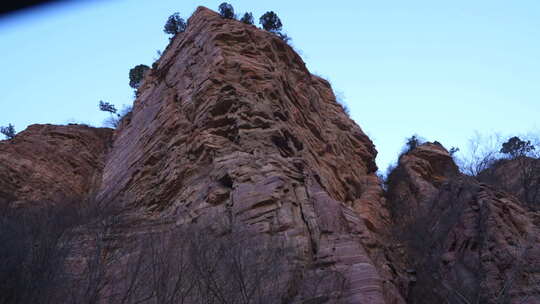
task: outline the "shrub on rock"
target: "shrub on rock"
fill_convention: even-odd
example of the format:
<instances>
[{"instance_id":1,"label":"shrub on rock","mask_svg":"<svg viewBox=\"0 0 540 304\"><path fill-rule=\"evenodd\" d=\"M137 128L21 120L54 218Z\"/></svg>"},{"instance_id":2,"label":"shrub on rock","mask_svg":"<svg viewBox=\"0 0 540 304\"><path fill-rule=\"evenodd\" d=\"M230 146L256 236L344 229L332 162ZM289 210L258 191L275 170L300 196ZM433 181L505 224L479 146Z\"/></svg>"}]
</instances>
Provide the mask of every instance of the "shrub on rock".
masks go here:
<instances>
[{"instance_id":1,"label":"shrub on rock","mask_svg":"<svg viewBox=\"0 0 540 304\"><path fill-rule=\"evenodd\" d=\"M177 12L169 16L169 17L164 27L164 32L168 34L176 35L177 34L185 31L187 27L187 25L183 18L181 18L178 12Z\"/></svg>"},{"instance_id":2,"label":"shrub on rock","mask_svg":"<svg viewBox=\"0 0 540 304\"><path fill-rule=\"evenodd\" d=\"M228 3L224 2L225 3L220 4L219 9L219 13L223 18L230 19L235 19L234 9L232 5Z\"/></svg>"}]
</instances>

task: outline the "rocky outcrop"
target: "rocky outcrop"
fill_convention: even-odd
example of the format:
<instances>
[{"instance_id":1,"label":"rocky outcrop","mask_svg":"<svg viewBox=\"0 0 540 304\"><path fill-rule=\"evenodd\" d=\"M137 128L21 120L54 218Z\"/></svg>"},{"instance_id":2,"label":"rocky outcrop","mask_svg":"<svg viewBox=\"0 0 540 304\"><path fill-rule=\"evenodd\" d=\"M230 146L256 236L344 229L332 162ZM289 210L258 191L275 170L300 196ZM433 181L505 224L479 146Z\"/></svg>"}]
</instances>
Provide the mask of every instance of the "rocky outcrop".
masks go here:
<instances>
[{"instance_id":1,"label":"rocky outcrop","mask_svg":"<svg viewBox=\"0 0 540 304\"><path fill-rule=\"evenodd\" d=\"M347 303L402 303L385 256L384 238L387 228L388 218L374 163L376 152L371 141L345 113L337 102L328 82L309 73L303 61L292 48L275 35L237 21L224 19L214 12L200 7L189 20L188 31L177 35L142 84L129 122L119 128L103 174L102 199L122 202L142 208L146 217L185 226L195 223L210 225L217 236L231 230L246 230L272 242L295 250L288 269L303 268L308 275L330 270L340 272L348 283L343 297ZM320 295L307 293L300 287L292 291L291 302L317 299Z\"/></svg>"},{"instance_id":2,"label":"rocky outcrop","mask_svg":"<svg viewBox=\"0 0 540 304\"><path fill-rule=\"evenodd\" d=\"M490 167L480 173L478 177L480 181L491 185L496 188L513 194L528 208L535 210L540 210L540 159L524 156L520 156L513 159L502 159L497 161Z\"/></svg>"},{"instance_id":3,"label":"rocky outcrop","mask_svg":"<svg viewBox=\"0 0 540 304\"><path fill-rule=\"evenodd\" d=\"M391 173L387 182L391 191L388 192L388 198L393 203L395 208L400 208L400 202L405 199L408 206L403 207L409 209L412 207L427 207L422 205L428 202L441 185L459 174L458 168L449 154L439 143L426 143L419 146L413 150L400 156L399 164Z\"/></svg>"},{"instance_id":4,"label":"rocky outcrop","mask_svg":"<svg viewBox=\"0 0 540 304\"><path fill-rule=\"evenodd\" d=\"M32 125L11 140L0 141L0 203L13 202L22 203L32 201L53 201L62 198L70 198L83 197L98 190L101 180L101 175L105 162L105 156L111 143L112 135L112 130L104 128L95 128L79 125L56 126L52 125Z\"/></svg>"},{"instance_id":5,"label":"rocky outcrop","mask_svg":"<svg viewBox=\"0 0 540 304\"><path fill-rule=\"evenodd\" d=\"M448 302L453 303L536 303L540 301L540 240L538 214L526 210L515 196L498 191L471 178L458 173L450 155L441 145L427 143L401 156L398 166L389 177L389 199L394 213L395 225L399 227L398 238L404 245L403 257L413 276L408 279L410 288L407 292L408 303L420 303Z\"/></svg>"}]
</instances>

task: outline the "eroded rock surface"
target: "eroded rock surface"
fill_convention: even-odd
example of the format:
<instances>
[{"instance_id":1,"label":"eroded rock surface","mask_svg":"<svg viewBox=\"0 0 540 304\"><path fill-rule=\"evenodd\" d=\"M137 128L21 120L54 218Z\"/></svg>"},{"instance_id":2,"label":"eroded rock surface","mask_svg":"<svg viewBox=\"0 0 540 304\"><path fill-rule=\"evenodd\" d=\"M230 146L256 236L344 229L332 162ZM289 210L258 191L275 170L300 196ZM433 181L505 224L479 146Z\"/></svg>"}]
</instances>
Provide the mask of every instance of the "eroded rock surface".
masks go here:
<instances>
[{"instance_id":1,"label":"eroded rock surface","mask_svg":"<svg viewBox=\"0 0 540 304\"><path fill-rule=\"evenodd\" d=\"M216 234L226 233L228 229L245 229L295 250L290 267L305 267L313 274L330 270L341 272L348 282L344 298L347 303L402 303L384 253L388 218L374 163L376 152L371 141L345 113L337 102L328 82L309 73L304 63L294 50L275 35L237 21L224 19L214 12L200 7L190 19L188 29L174 38L155 68L146 76L130 120L119 129L103 175L102 198L121 201L145 209L148 217L185 225L196 222L211 225ZM318 298L317 294L308 294L299 288L293 292L292 302Z\"/></svg>"},{"instance_id":2,"label":"eroded rock surface","mask_svg":"<svg viewBox=\"0 0 540 304\"><path fill-rule=\"evenodd\" d=\"M12 139L0 142L0 202L16 202L54 200L64 197L70 198L83 197L92 192L96 192L101 182L101 173L105 164L105 155L111 144L112 130L105 128L95 128L79 125L58 126L54 125L32 125Z\"/></svg>"},{"instance_id":3,"label":"eroded rock surface","mask_svg":"<svg viewBox=\"0 0 540 304\"><path fill-rule=\"evenodd\" d=\"M540 210L540 159L523 156L520 156L514 159L503 159L496 162L492 167L485 170L478 176L480 180L497 188L513 194L528 208L535 210Z\"/></svg>"},{"instance_id":4,"label":"eroded rock surface","mask_svg":"<svg viewBox=\"0 0 540 304\"><path fill-rule=\"evenodd\" d=\"M389 199L393 208L395 224L400 230L398 237L405 245L404 254L413 275L408 282L410 288L407 292L408 302L415 303L453 302L486 303L538 303L540 299L540 240L538 214L527 210L517 198L508 193L498 191L467 176L459 174L449 153L440 145L427 143L401 157L398 166L389 177Z\"/></svg>"}]
</instances>

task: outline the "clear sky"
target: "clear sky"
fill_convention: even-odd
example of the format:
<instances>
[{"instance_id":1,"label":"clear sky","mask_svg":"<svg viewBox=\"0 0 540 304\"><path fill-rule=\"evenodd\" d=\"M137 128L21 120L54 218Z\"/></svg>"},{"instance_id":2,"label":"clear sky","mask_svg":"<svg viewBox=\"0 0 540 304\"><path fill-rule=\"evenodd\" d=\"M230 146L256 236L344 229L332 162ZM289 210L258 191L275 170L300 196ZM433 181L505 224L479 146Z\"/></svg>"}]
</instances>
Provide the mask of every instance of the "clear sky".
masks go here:
<instances>
[{"instance_id":1,"label":"clear sky","mask_svg":"<svg viewBox=\"0 0 540 304\"><path fill-rule=\"evenodd\" d=\"M379 152L377 162L382 170L397 157L406 137L416 133L429 140L437 140L448 146L465 147L473 132L512 134L540 130L540 0L521 0L389 1L311 1L285 0L265 1L239 0L230 2L238 14L252 10L256 19L266 11L273 10L278 14L294 46L303 57L311 71L329 79L335 90L343 96L353 118L374 141ZM100 99L122 106L133 103L133 91L128 85L128 70L139 63L150 65L156 57L156 51L164 49L169 39L162 28L168 16L177 10L186 20L199 4L215 10L222 1L162 0L156 1L94 0L90 1L69 1L0 19L0 126L12 122L18 131L33 123L55 123L82 122L100 126L107 116L96 107Z\"/></svg>"}]
</instances>

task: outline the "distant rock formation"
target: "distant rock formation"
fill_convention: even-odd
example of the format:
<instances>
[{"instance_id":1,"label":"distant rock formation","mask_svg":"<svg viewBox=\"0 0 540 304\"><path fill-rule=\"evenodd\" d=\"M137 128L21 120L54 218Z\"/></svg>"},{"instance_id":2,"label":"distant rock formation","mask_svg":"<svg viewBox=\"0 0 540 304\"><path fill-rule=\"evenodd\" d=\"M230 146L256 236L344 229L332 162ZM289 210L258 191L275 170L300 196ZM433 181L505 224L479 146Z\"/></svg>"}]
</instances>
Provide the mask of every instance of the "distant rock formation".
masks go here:
<instances>
[{"instance_id":1,"label":"distant rock formation","mask_svg":"<svg viewBox=\"0 0 540 304\"><path fill-rule=\"evenodd\" d=\"M404 246L403 257L407 266L414 274L409 280L408 303L434 303L438 302L461 303L535 303L540 301L540 245L539 214L525 208L521 202L511 194L499 191L472 178L459 173L451 157L443 147L437 144L426 143L401 156L397 168L390 174L388 182L388 196L397 230L396 237Z\"/></svg>"},{"instance_id":2,"label":"distant rock formation","mask_svg":"<svg viewBox=\"0 0 540 304\"><path fill-rule=\"evenodd\" d=\"M513 194L527 207L540 211L540 159L524 156L520 156L514 159L502 159L497 161L489 168L480 173L478 177L480 181L491 185L499 189Z\"/></svg>"}]
</instances>

